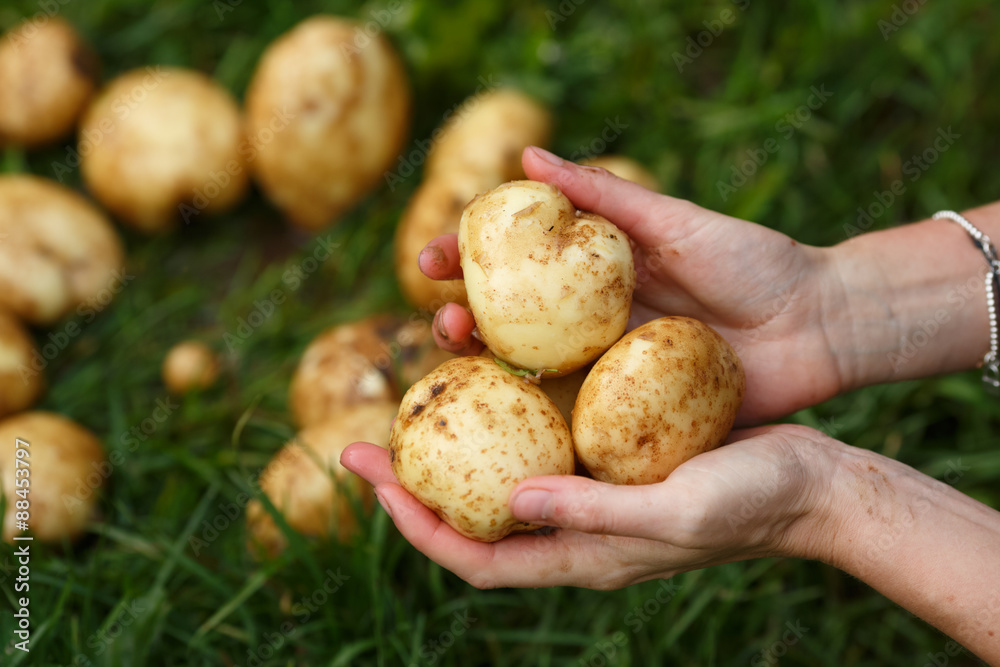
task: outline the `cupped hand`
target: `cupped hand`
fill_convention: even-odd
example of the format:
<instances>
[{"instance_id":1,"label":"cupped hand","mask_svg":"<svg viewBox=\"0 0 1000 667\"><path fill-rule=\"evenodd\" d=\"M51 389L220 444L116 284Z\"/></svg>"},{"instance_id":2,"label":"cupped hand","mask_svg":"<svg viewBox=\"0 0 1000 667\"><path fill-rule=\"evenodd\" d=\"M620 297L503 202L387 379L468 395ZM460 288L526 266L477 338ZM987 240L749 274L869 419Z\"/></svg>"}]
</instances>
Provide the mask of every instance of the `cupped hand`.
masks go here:
<instances>
[{"instance_id":1,"label":"cupped hand","mask_svg":"<svg viewBox=\"0 0 1000 667\"><path fill-rule=\"evenodd\" d=\"M561 189L578 208L602 215L627 233L633 241L637 280L629 328L666 315L692 316L712 326L732 344L743 361L747 377L747 395L737 422L744 425L770 420L825 400L847 388L835 333L844 329L838 313L843 309L839 276L825 250L800 244L780 233L757 224L715 213L683 200L657 194L599 168L580 166L537 148L526 148L522 158L524 170L531 179L552 183ZM443 349L462 354L478 354L483 346L472 336L476 324L470 311L452 302L439 310L434 321L435 338ZM454 279L462 277L456 235L437 237L419 254L420 270L433 279Z\"/></svg>"},{"instance_id":2,"label":"cupped hand","mask_svg":"<svg viewBox=\"0 0 1000 667\"><path fill-rule=\"evenodd\" d=\"M616 486L577 476L544 476L525 479L511 493L509 505L517 519L555 527L549 534L515 534L491 544L476 542L460 535L399 485L391 470L387 449L365 443L356 443L344 450L341 460L346 467L371 482L382 505L404 537L426 556L479 588L575 586L608 590L726 562L775 555L798 555L817 530L823 504L833 440L807 427L783 425L733 433L738 441L688 460L661 483L642 486Z\"/></svg>"}]
</instances>

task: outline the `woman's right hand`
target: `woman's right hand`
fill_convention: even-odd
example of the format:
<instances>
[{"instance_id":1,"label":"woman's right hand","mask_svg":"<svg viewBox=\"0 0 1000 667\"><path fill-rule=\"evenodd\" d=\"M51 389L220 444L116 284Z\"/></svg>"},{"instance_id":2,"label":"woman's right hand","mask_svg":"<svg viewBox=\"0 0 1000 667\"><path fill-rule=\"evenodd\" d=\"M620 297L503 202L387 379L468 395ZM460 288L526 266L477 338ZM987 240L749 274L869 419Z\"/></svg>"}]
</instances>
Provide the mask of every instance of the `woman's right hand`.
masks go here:
<instances>
[{"instance_id":1,"label":"woman's right hand","mask_svg":"<svg viewBox=\"0 0 1000 667\"><path fill-rule=\"evenodd\" d=\"M522 159L526 174L532 179L552 183L561 189L578 208L602 215L627 233L633 241L637 281L629 328L666 315L692 316L712 326L732 344L744 362L748 391L737 423L748 424L770 420L822 401L848 388L839 363L837 334L849 330L839 277L827 250L803 245L776 231L701 208L692 203L656 193L597 168L577 165L536 148L527 148ZM440 347L461 354L477 354L483 347L472 335L475 324L471 311L451 302L438 311L434 323L435 336ZM432 279L454 279L462 277L456 235L450 234L433 239L419 256L420 269Z\"/></svg>"}]
</instances>

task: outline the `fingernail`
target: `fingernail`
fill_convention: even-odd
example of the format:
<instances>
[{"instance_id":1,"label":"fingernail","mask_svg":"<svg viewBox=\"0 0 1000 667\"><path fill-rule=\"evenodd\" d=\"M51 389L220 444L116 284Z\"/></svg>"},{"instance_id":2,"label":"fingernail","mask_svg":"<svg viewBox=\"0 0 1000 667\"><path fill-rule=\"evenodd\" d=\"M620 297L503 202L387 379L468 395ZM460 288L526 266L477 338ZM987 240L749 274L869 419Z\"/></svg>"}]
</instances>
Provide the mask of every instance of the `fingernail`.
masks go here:
<instances>
[{"instance_id":1,"label":"fingernail","mask_svg":"<svg viewBox=\"0 0 1000 667\"><path fill-rule=\"evenodd\" d=\"M376 491L375 494L378 501L381 506L386 513L391 519L393 515L391 507L388 502L388 501L383 498L383 496Z\"/></svg>"},{"instance_id":2,"label":"fingernail","mask_svg":"<svg viewBox=\"0 0 1000 667\"><path fill-rule=\"evenodd\" d=\"M533 146L532 151L540 158L551 165L558 166L563 166L565 162L562 158L544 149Z\"/></svg>"},{"instance_id":3,"label":"fingernail","mask_svg":"<svg viewBox=\"0 0 1000 667\"><path fill-rule=\"evenodd\" d=\"M514 498L512 504L512 511L517 518L524 521L530 521L547 520L551 518L554 507L554 497L551 492L539 489L527 489L517 494Z\"/></svg>"},{"instance_id":4,"label":"fingernail","mask_svg":"<svg viewBox=\"0 0 1000 667\"><path fill-rule=\"evenodd\" d=\"M447 333L444 328L442 323L443 311L443 307L436 312L435 317L433 322L433 326L436 331L441 338L446 341L450 340Z\"/></svg>"}]
</instances>

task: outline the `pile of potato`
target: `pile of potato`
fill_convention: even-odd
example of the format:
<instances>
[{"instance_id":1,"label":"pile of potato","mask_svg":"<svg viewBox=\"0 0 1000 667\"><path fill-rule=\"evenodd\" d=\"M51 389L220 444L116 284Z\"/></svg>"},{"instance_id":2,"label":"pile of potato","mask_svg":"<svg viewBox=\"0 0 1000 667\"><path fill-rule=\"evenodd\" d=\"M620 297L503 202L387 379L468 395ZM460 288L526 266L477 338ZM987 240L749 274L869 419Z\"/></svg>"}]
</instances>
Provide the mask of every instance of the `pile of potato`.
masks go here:
<instances>
[{"instance_id":1,"label":"pile of potato","mask_svg":"<svg viewBox=\"0 0 1000 667\"><path fill-rule=\"evenodd\" d=\"M490 358L468 357L448 361L413 386L402 400L389 440L391 466L400 484L461 534L482 541L495 541L511 533L537 528L517 522L506 505L510 493L521 480L536 475L573 473L575 455L594 479L617 484L646 484L662 481L681 463L722 443L732 427L745 393L745 374L737 354L720 335L705 324L686 317L665 317L645 324L624 335L636 280L629 237L598 215L577 211L556 187L531 181L514 181L478 197L466 207L459 224L459 249L469 305ZM546 394L547 378L564 378L555 391L561 407ZM578 393L566 418L568 398L577 387Z\"/></svg>"}]
</instances>

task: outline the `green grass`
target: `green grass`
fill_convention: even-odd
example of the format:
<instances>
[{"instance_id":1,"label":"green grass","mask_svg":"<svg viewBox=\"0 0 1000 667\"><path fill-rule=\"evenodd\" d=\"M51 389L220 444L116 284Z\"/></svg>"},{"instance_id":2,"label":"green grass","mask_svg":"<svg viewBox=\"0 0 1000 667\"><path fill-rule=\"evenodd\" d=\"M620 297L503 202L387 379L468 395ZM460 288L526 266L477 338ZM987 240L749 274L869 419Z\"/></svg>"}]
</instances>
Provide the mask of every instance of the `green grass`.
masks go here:
<instances>
[{"instance_id":1,"label":"green grass","mask_svg":"<svg viewBox=\"0 0 1000 667\"><path fill-rule=\"evenodd\" d=\"M292 432L285 394L294 365L309 339L328 325L403 306L392 272L391 238L395 223L420 177L413 176L393 192L377 191L330 232L340 249L295 292L281 282L282 272L313 254L313 242L291 232L256 194L231 215L199 222L163 239L127 235L132 283L46 369L52 386L42 405L83 422L123 455L100 500L101 518L78 545L32 547L33 653L4 655L4 665L478 665L764 665L790 622L809 629L779 660L782 665L921 665L946 645L947 638L850 577L820 564L777 559L734 564L679 576L673 591L656 581L609 594L577 589L476 591L411 549L379 511L350 547L295 541L282 559L263 566L248 558L239 495ZM885 40L878 24L892 15L892 2L750 3L744 12L728 1L691 4L584 0L552 30L546 11L560 14L559 3L462 1L446 9L428 0L404 0L388 29L410 68L416 100L412 140L427 138L446 111L473 91L480 76L522 87L551 105L558 115L556 150L569 155L599 137L609 118L627 126L604 150L631 155L650 166L672 194L782 230L807 244L839 243L863 206L901 177L907 160L930 145L939 129L952 127L961 137L873 223L879 228L993 200L1000 189L998 150L1000 43L994 36L1000 13L995 3L966 0L927 4ZM209 1L77 0L60 9L97 46L107 78L132 67L160 63L201 68L240 96L266 43L309 14L324 11L367 19L384 3L246 1L220 18ZM1000 506L1000 410L971 374L861 390L796 415L793 420L823 428L841 440L895 457L941 478L958 459L971 468L955 486L995 507ZM227 355L224 381L204 395L185 399L144 443L122 440L165 396L158 365L173 342L201 337ZM230 350L223 340L268 292L284 288L290 297L253 335ZM771 137L781 145L743 186L723 199L718 183ZM7 151L2 168L50 175L67 150L61 146L29 154ZM736 18L680 73L672 56L730 8ZM12 637L13 572L9 546L0 550L0 638ZM825 86L833 95L787 137L777 122L806 102L812 86ZM9 28L40 5L16 0L0 8L0 27ZM967 653L949 664L974 664Z\"/></svg>"}]
</instances>

